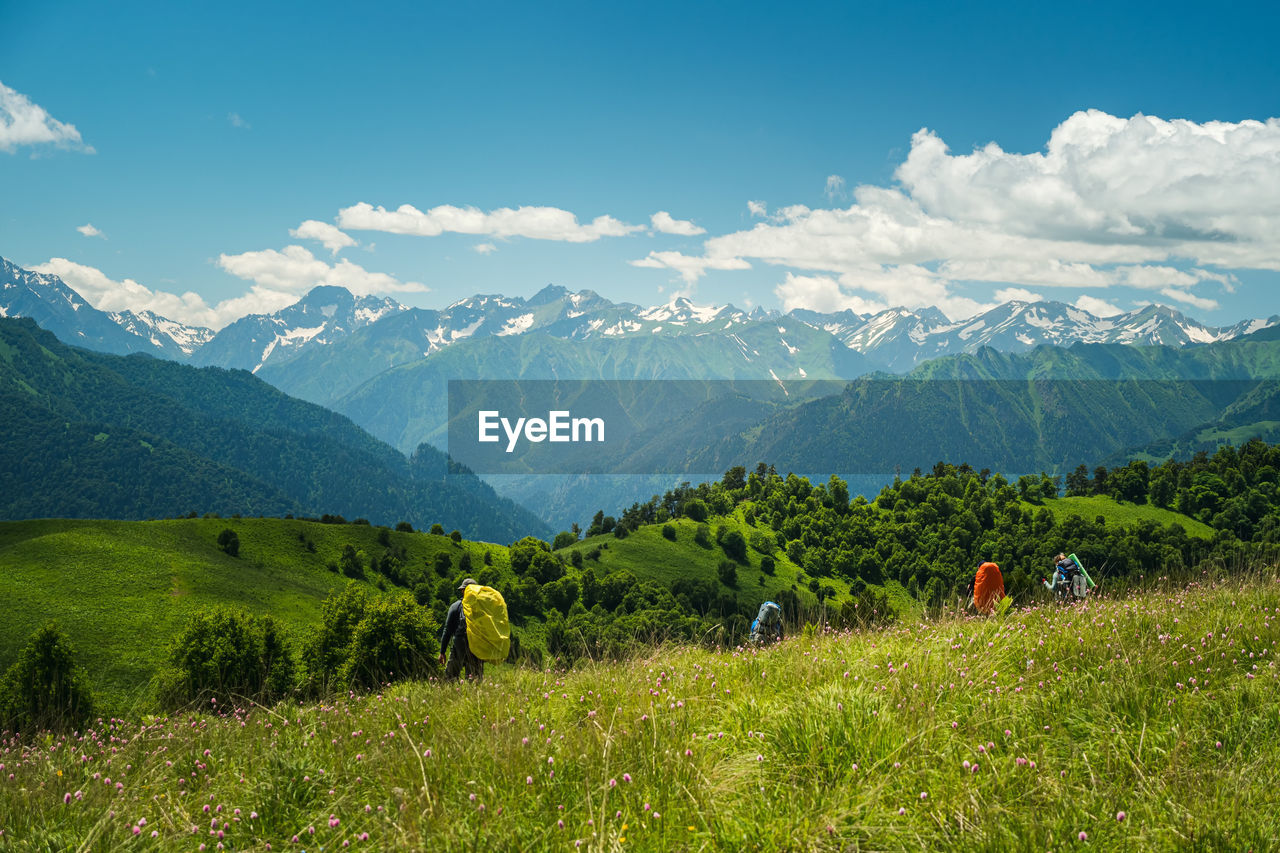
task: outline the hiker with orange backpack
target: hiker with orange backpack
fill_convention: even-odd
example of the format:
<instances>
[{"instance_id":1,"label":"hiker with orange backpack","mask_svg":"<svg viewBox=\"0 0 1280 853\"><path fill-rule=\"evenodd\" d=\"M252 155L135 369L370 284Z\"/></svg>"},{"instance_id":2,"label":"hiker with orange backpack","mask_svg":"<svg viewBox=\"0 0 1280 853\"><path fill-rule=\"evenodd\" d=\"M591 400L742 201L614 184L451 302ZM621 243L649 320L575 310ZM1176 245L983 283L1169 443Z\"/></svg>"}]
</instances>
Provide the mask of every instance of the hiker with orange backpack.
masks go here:
<instances>
[{"instance_id":1,"label":"hiker with orange backpack","mask_svg":"<svg viewBox=\"0 0 1280 853\"><path fill-rule=\"evenodd\" d=\"M1001 571L996 563L989 561L984 561L978 567L974 582L973 593L973 603L978 612L984 614L989 614L995 611L997 607L1005 597L1004 583Z\"/></svg>"}]
</instances>

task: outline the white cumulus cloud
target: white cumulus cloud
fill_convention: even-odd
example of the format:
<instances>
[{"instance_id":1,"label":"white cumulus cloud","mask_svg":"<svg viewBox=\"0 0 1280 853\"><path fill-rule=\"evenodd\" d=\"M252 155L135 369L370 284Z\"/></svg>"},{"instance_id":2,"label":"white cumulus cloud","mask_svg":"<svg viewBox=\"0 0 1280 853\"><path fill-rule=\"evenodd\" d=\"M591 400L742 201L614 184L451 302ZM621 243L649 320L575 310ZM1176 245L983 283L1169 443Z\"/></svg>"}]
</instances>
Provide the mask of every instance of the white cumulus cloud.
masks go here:
<instances>
[{"instance_id":1,"label":"white cumulus cloud","mask_svg":"<svg viewBox=\"0 0 1280 853\"><path fill-rule=\"evenodd\" d=\"M59 277L94 307L109 312L148 310L172 320L217 329L245 314L270 304L270 312L296 301L296 297L284 295L288 300L282 303L268 295L260 294L250 298L242 297L211 306L198 294L190 291L180 294L151 289L130 278L114 280L98 268L56 257L45 263L31 267L33 271Z\"/></svg>"},{"instance_id":2,"label":"white cumulus cloud","mask_svg":"<svg viewBox=\"0 0 1280 853\"><path fill-rule=\"evenodd\" d=\"M876 313L890 307L883 303L866 299L844 289L835 278L828 276L806 276L787 273L785 279L774 291L781 301L785 311L800 308L827 313L837 312L848 309L860 314Z\"/></svg>"},{"instance_id":3,"label":"white cumulus cloud","mask_svg":"<svg viewBox=\"0 0 1280 853\"><path fill-rule=\"evenodd\" d=\"M471 249L478 254L483 255L488 255L497 251L497 247L494 243L488 242L477 243Z\"/></svg>"},{"instance_id":4,"label":"white cumulus cloud","mask_svg":"<svg viewBox=\"0 0 1280 853\"><path fill-rule=\"evenodd\" d=\"M829 200L833 200L844 197L845 193L845 179L841 176L833 173L826 178L824 193Z\"/></svg>"},{"instance_id":5,"label":"white cumulus cloud","mask_svg":"<svg viewBox=\"0 0 1280 853\"><path fill-rule=\"evenodd\" d=\"M643 268L668 269L677 272L686 283L691 285L704 275L707 269L728 270L742 270L751 268L749 262L736 258L721 258L717 259L684 255L677 251L665 251L661 252L651 251L645 258L628 261L630 265Z\"/></svg>"},{"instance_id":6,"label":"white cumulus cloud","mask_svg":"<svg viewBox=\"0 0 1280 853\"><path fill-rule=\"evenodd\" d=\"M682 255L682 268L687 280L714 269L739 269L731 261L757 261L836 281L847 295L912 307L933 303L954 316L980 304L961 296L965 282L983 281L1032 292L1042 288L1138 288L1205 309L1217 306L1203 291L1231 291L1237 269L1280 270L1280 120L1200 123L1138 115L1124 119L1094 110L1074 113L1053 130L1044 150L1027 154L1007 152L993 142L970 153L954 154L935 133L923 128L912 137L910 153L896 171L894 186L854 186L850 206L813 209L798 205L767 211L763 203L749 202L749 213L760 221L748 229L710 237L704 242L702 263ZM828 190L844 190L838 181L830 181Z\"/></svg>"},{"instance_id":7,"label":"white cumulus cloud","mask_svg":"<svg viewBox=\"0 0 1280 853\"><path fill-rule=\"evenodd\" d=\"M338 228L331 224L316 220L305 220L295 229L290 229L289 234L295 238L315 240L320 242L335 255L344 248L358 245L356 240Z\"/></svg>"},{"instance_id":8,"label":"white cumulus cloud","mask_svg":"<svg viewBox=\"0 0 1280 853\"><path fill-rule=\"evenodd\" d=\"M1208 298L1199 296L1184 290L1171 287L1159 290L1161 294L1170 299L1190 305L1197 308L1208 310L1216 309L1218 306L1218 301Z\"/></svg>"},{"instance_id":9,"label":"white cumulus cloud","mask_svg":"<svg viewBox=\"0 0 1280 853\"><path fill-rule=\"evenodd\" d=\"M99 269L62 258L54 258L30 269L40 273L56 275L98 309L111 312L148 310L164 317L191 325L205 326L216 330L248 314L272 313L295 303L300 295L312 287L323 284L343 286L357 294L425 291L427 287L415 282L402 282L390 275L368 271L345 260L331 265L315 257L302 246L288 246L282 251L271 250L219 256L218 265L232 274L254 282L246 292L210 305L197 293L189 291L181 294L149 288L130 278L115 280Z\"/></svg>"},{"instance_id":10,"label":"white cumulus cloud","mask_svg":"<svg viewBox=\"0 0 1280 853\"><path fill-rule=\"evenodd\" d=\"M644 230L644 226L630 225L607 215L601 215L587 223L580 223L573 213L559 208L543 206L524 206L516 208L499 208L486 212L474 207L441 205L424 212L407 203L394 210L361 202L339 211L338 220L340 227L351 230L368 230L419 236L436 236L448 232L507 238L513 237L578 243L595 241L603 237L622 236Z\"/></svg>"},{"instance_id":11,"label":"white cumulus cloud","mask_svg":"<svg viewBox=\"0 0 1280 853\"><path fill-rule=\"evenodd\" d=\"M12 153L20 146L48 144L92 154L94 149L84 143L79 132L73 124L65 123L54 118L43 108L33 102L26 96L0 82L0 151Z\"/></svg>"},{"instance_id":12,"label":"white cumulus cloud","mask_svg":"<svg viewBox=\"0 0 1280 853\"><path fill-rule=\"evenodd\" d=\"M1005 288L995 291L994 296L997 301L1003 303L1012 301L1033 303L1044 300L1041 295L1023 288Z\"/></svg>"},{"instance_id":13,"label":"white cumulus cloud","mask_svg":"<svg viewBox=\"0 0 1280 853\"><path fill-rule=\"evenodd\" d=\"M691 221L674 219L668 211L659 211L651 216L651 222L654 229L660 233L687 236L695 236L706 233L705 229L696 225Z\"/></svg>"},{"instance_id":14,"label":"white cumulus cloud","mask_svg":"<svg viewBox=\"0 0 1280 853\"><path fill-rule=\"evenodd\" d=\"M105 239L105 234L100 230L91 224L88 223L84 225L76 227L76 231L87 237L101 237Z\"/></svg>"},{"instance_id":15,"label":"white cumulus cloud","mask_svg":"<svg viewBox=\"0 0 1280 853\"><path fill-rule=\"evenodd\" d=\"M1123 313L1122 309L1107 301L1087 294L1083 294L1072 304L1077 308L1099 317L1110 317Z\"/></svg>"},{"instance_id":16,"label":"white cumulus cloud","mask_svg":"<svg viewBox=\"0 0 1280 853\"><path fill-rule=\"evenodd\" d=\"M321 285L341 286L358 295L403 292L425 292L428 288L419 282L402 282L388 274L368 271L346 259L342 259L331 265L301 246L291 245L279 251L273 250L252 251L234 255L220 254L217 265L233 275L274 291L299 294Z\"/></svg>"}]
</instances>

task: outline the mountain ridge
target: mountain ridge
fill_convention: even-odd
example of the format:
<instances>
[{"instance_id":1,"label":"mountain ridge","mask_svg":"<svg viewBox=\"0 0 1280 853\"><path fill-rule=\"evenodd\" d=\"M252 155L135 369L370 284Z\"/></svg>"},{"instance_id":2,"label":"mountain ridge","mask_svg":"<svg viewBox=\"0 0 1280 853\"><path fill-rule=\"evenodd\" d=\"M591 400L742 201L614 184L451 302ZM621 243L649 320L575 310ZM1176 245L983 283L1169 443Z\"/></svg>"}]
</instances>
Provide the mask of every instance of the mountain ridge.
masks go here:
<instances>
[{"instance_id":1,"label":"mountain ridge","mask_svg":"<svg viewBox=\"0 0 1280 853\"><path fill-rule=\"evenodd\" d=\"M956 322L935 308L892 307L870 315L846 310L822 312L799 308L785 312L757 307L748 312L731 305L701 306L680 295L665 304L645 307L628 302L614 302L587 288L576 292L550 283L528 298L476 293L440 309L407 307L387 297L355 296L344 287L321 284L291 305L271 314L249 314L216 331L189 326L144 311L107 314L94 309L57 277L28 272L0 258L0 315L32 316L69 343L116 353L140 351L195 364L263 370L311 352L313 363L326 360L315 355L365 329L375 330L363 337L382 369L423 357L461 341L490 336L505 337L538 331L567 340L616 339L633 336L732 335L748 324L791 318L827 334L877 367L903 374L926 360L991 347L1004 352L1026 352L1041 344L1111 343L1191 346L1234 338L1280 323L1280 315L1242 320L1226 327L1209 326L1164 305L1151 304L1107 318L1064 303L1010 301Z\"/></svg>"},{"instance_id":2,"label":"mountain ridge","mask_svg":"<svg viewBox=\"0 0 1280 853\"><path fill-rule=\"evenodd\" d=\"M69 347L28 318L0 320L0 449L8 464L0 474L0 518L48 516L139 518L171 516L189 511L253 514L334 513L392 525L404 519L419 527L441 523L500 541L547 530L533 515L455 467L436 449L420 445L409 458L373 437L341 415L287 395L245 371L196 367L142 355L118 356Z\"/></svg>"}]
</instances>

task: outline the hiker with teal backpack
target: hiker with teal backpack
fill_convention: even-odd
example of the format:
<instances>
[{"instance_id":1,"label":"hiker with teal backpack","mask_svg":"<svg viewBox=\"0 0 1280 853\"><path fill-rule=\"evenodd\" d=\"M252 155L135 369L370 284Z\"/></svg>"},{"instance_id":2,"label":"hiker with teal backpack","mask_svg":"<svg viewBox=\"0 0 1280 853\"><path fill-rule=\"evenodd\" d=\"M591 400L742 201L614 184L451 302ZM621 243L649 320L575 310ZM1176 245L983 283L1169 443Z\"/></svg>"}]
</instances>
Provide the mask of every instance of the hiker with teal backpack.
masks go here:
<instances>
[{"instance_id":1,"label":"hiker with teal backpack","mask_svg":"<svg viewBox=\"0 0 1280 853\"><path fill-rule=\"evenodd\" d=\"M485 662L500 663L506 659L509 650L510 630L505 601L497 590L479 584L469 576L458 587L461 597L449 607L440 638L440 663L445 666L445 679L456 680L465 669L467 678L480 682L483 678Z\"/></svg>"},{"instance_id":2,"label":"hiker with teal backpack","mask_svg":"<svg viewBox=\"0 0 1280 853\"><path fill-rule=\"evenodd\" d=\"M756 618L751 625L750 642L755 645L763 645L782 640L784 636L784 632L781 607L773 601L766 601L761 605Z\"/></svg>"}]
</instances>

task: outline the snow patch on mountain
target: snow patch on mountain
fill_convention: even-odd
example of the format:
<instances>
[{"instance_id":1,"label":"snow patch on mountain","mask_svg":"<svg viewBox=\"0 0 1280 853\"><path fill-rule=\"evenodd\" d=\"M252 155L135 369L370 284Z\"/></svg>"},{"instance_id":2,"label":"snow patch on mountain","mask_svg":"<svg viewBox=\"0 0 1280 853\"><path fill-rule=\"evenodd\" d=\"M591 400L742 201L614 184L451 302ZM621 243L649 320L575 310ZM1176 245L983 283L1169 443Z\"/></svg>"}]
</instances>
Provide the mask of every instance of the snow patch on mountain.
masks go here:
<instances>
[{"instance_id":1,"label":"snow patch on mountain","mask_svg":"<svg viewBox=\"0 0 1280 853\"><path fill-rule=\"evenodd\" d=\"M534 321L534 317L533 313L524 313L514 318L508 319L501 329L495 333L499 336L507 336L517 334L521 334L529 330L532 326Z\"/></svg>"}]
</instances>

